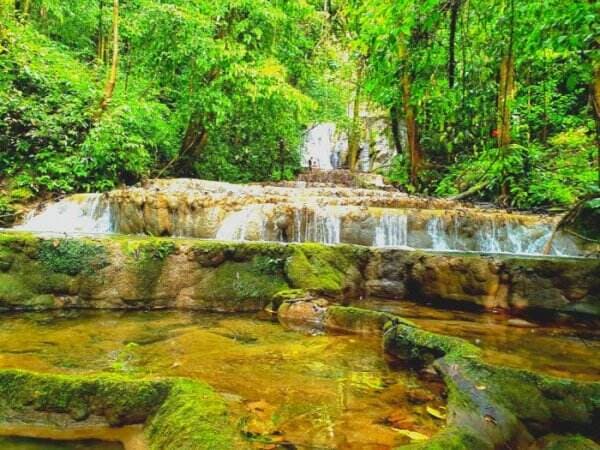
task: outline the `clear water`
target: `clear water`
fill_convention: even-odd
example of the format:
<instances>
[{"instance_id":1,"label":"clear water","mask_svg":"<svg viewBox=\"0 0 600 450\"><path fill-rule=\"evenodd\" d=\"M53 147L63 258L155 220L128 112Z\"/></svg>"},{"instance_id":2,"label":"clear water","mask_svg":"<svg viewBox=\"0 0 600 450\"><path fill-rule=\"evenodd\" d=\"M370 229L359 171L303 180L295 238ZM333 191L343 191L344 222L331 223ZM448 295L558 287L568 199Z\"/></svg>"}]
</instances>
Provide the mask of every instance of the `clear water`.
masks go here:
<instances>
[{"instance_id":1,"label":"clear water","mask_svg":"<svg viewBox=\"0 0 600 450\"><path fill-rule=\"evenodd\" d=\"M64 373L116 372L137 375L183 376L206 381L225 397L232 412L232 419L246 442L264 449L273 444L294 445L299 448L387 449L409 442L396 429L409 429L431 437L444 424L428 414L425 407L443 408L442 392L444 388L440 382L423 380L415 373L398 368L382 354L380 338L342 335L308 335L286 329L277 323L250 315L205 314L164 312L71 312L4 315L0 319L0 367ZM426 398L426 402L418 404L409 400L415 391Z\"/></svg>"},{"instance_id":2,"label":"clear water","mask_svg":"<svg viewBox=\"0 0 600 450\"><path fill-rule=\"evenodd\" d=\"M368 299L354 304L360 307L393 313L409 319L426 330L447 335L461 337L482 348L484 358L489 362L542 372L554 376L593 381L600 381L600 320L577 320L565 317L561 322L538 321L528 318L524 320L502 314L442 310L425 305L407 301L383 300Z\"/></svg>"}]
</instances>

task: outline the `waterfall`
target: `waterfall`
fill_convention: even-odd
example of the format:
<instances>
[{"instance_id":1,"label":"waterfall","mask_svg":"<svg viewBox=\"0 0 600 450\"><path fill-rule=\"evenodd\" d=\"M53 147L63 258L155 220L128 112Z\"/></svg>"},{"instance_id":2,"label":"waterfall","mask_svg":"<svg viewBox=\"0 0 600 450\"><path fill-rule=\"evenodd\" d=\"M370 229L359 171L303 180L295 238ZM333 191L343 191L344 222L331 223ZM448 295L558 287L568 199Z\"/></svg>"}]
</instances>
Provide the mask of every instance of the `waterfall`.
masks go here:
<instances>
[{"instance_id":1,"label":"waterfall","mask_svg":"<svg viewBox=\"0 0 600 450\"><path fill-rule=\"evenodd\" d=\"M331 156L336 146L335 134L336 128L335 124L331 123L324 123L313 126L308 132L304 144L302 152L303 160L303 166L307 167L309 158L316 162L317 168L324 170L330 170L333 168L331 164Z\"/></svg>"},{"instance_id":2,"label":"waterfall","mask_svg":"<svg viewBox=\"0 0 600 450\"><path fill-rule=\"evenodd\" d=\"M216 238L220 240L247 241L245 240L264 240L266 228L266 221L262 205L250 205L238 211L231 213L224 219L216 233Z\"/></svg>"},{"instance_id":3,"label":"waterfall","mask_svg":"<svg viewBox=\"0 0 600 450\"><path fill-rule=\"evenodd\" d=\"M404 214L384 214L379 218L379 222L375 231L375 246L386 247L393 247L406 246L407 244L408 231L407 224L407 216Z\"/></svg>"},{"instance_id":4,"label":"waterfall","mask_svg":"<svg viewBox=\"0 0 600 450\"><path fill-rule=\"evenodd\" d=\"M15 228L21 230L36 232L60 233L69 234L104 234L114 232L114 222L108 201L100 194L77 194L65 198L55 203L49 204L40 212L33 212L28 215L23 223Z\"/></svg>"},{"instance_id":5,"label":"waterfall","mask_svg":"<svg viewBox=\"0 0 600 450\"><path fill-rule=\"evenodd\" d=\"M318 208L314 208L301 210L304 217L299 220L296 217L295 221L301 225L302 219L304 219L304 235L299 234L301 228L299 227L296 234L300 237L297 242L316 242L330 244L341 243L341 218L337 211L332 207Z\"/></svg>"},{"instance_id":6,"label":"waterfall","mask_svg":"<svg viewBox=\"0 0 600 450\"><path fill-rule=\"evenodd\" d=\"M368 145L365 145L361 146L359 155L358 160L358 166L360 171L365 172L369 172L371 163L370 158L370 150Z\"/></svg>"},{"instance_id":7,"label":"waterfall","mask_svg":"<svg viewBox=\"0 0 600 450\"><path fill-rule=\"evenodd\" d=\"M432 249L437 250L448 250L452 249L448 241L448 237L444 228L444 224L442 218L437 216L428 220L426 227L427 233L431 239L432 243Z\"/></svg>"}]
</instances>

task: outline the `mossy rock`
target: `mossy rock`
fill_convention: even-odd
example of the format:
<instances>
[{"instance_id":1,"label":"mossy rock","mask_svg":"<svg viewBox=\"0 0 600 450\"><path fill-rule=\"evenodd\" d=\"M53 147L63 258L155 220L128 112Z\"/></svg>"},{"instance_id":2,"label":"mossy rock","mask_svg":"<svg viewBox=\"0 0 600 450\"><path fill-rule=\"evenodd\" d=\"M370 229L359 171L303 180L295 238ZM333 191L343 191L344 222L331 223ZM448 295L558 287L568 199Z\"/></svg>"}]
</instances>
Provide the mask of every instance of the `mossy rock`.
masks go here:
<instances>
[{"instance_id":1,"label":"mossy rock","mask_svg":"<svg viewBox=\"0 0 600 450\"><path fill-rule=\"evenodd\" d=\"M396 322L400 321L405 324L413 325L408 321L397 317L385 312L374 311L351 307L336 306L332 306L327 309L325 324L328 329L351 332L364 333L380 333L384 331L388 322Z\"/></svg>"},{"instance_id":2,"label":"mossy rock","mask_svg":"<svg viewBox=\"0 0 600 450\"><path fill-rule=\"evenodd\" d=\"M5 419L15 416L24 421L28 416L36 417L35 413L52 413L65 414L78 422L92 415L104 417L111 426L121 426L131 424L143 423L147 417L156 411L158 407L165 399L169 391L169 385L164 382L134 380L117 376L105 376L87 377L63 375L44 375L15 370L1 370L0 375L0 418Z\"/></svg>"},{"instance_id":3,"label":"mossy rock","mask_svg":"<svg viewBox=\"0 0 600 450\"><path fill-rule=\"evenodd\" d=\"M53 272L74 276L81 273L86 274L92 274L108 265L109 261L106 249L104 245L80 239L57 239L53 240L41 240L39 245L38 256L39 261L49 270Z\"/></svg>"},{"instance_id":4,"label":"mossy rock","mask_svg":"<svg viewBox=\"0 0 600 450\"><path fill-rule=\"evenodd\" d=\"M150 298L155 291L167 259L177 251L177 245L172 240L164 239L149 238L141 240L128 240L122 242L122 250L128 259L128 264L129 270L133 272L136 285L137 298L141 299Z\"/></svg>"},{"instance_id":5,"label":"mossy rock","mask_svg":"<svg viewBox=\"0 0 600 450\"><path fill-rule=\"evenodd\" d=\"M600 450L600 446L592 440L580 435L566 435L564 436L553 434L544 437L537 442L537 444L532 450Z\"/></svg>"},{"instance_id":6,"label":"mossy rock","mask_svg":"<svg viewBox=\"0 0 600 450\"><path fill-rule=\"evenodd\" d=\"M172 385L170 394L150 422L145 432L152 450L174 449L179 450L195 450L199 449L214 450L228 450L234 448L234 433L229 420L226 405L223 400L212 389L205 385L187 380L181 379Z\"/></svg>"},{"instance_id":7,"label":"mossy rock","mask_svg":"<svg viewBox=\"0 0 600 450\"><path fill-rule=\"evenodd\" d=\"M197 293L196 297L201 298L209 305L226 310L258 310L264 308L277 293L288 288L283 272L269 267L265 267L261 257L254 257L251 261L242 262L227 261L205 273L195 286Z\"/></svg>"},{"instance_id":8,"label":"mossy rock","mask_svg":"<svg viewBox=\"0 0 600 450\"><path fill-rule=\"evenodd\" d=\"M342 245L336 246L328 246L320 244L310 244L306 243L291 246L292 252L286 262L285 271L292 287L312 291L324 295L335 297L341 297L347 295L355 295L362 289L362 279L361 270L366 264L368 250L363 247Z\"/></svg>"},{"instance_id":9,"label":"mossy rock","mask_svg":"<svg viewBox=\"0 0 600 450\"><path fill-rule=\"evenodd\" d=\"M145 380L113 375L78 376L40 374L17 370L0 370L0 423L33 424L55 426L59 415L63 415L60 423L75 427L85 425L87 419L94 417L92 424L98 425L98 418L102 418L111 426L121 426L135 424L143 424L150 450L224 450L234 448L235 431L229 420L225 401L205 383L182 379Z\"/></svg>"}]
</instances>

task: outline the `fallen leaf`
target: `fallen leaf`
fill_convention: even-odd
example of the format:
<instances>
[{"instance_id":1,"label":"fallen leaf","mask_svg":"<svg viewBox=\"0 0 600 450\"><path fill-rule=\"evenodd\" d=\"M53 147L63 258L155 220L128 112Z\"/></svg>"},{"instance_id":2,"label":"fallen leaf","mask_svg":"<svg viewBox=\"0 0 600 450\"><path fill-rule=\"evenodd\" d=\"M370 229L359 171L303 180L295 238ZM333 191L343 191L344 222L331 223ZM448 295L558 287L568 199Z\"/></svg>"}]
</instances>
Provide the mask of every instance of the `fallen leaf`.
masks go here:
<instances>
[{"instance_id":1,"label":"fallen leaf","mask_svg":"<svg viewBox=\"0 0 600 450\"><path fill-rule=\"evenodd\" d=\"M479 390L485 390L486 388L486 386L484 385L476 385L476 389Z\"/></svg>"},{"instance_id":2,"label":"fallen leaf","mask_svg":"<svg viewBox=\"0 0 600 450\"><path fill-rule=\"evenodd\" d=\"M489 423L491 423L495 425L497 424L496 420L493 416L489 415L485 415L484 418L485 421Z\"/></svg>"},{"instance_id":3,"label":"fallen leaf","mask_svg":"<svg viewBox=\"0 0 600 450\"><path fill-rule=\"evenodd\" d=\"M402 435L407 437L412 440L419 441L427 440L430 438L429 437L421 433L414 431L403 429L392 428L396 431L396 432Z\"/></svg>"},{"instance_id":4,"label":"fallen leaf","mask_svg":"<svg viewBox=\"0 0 600 450\"><path fill-rule=\"evenodd\" d=\"M437 409L434 408L427 405L426 410L429 414L435 418L442 420L446 419L446 415Z\"/></svg>"}]
</instances>

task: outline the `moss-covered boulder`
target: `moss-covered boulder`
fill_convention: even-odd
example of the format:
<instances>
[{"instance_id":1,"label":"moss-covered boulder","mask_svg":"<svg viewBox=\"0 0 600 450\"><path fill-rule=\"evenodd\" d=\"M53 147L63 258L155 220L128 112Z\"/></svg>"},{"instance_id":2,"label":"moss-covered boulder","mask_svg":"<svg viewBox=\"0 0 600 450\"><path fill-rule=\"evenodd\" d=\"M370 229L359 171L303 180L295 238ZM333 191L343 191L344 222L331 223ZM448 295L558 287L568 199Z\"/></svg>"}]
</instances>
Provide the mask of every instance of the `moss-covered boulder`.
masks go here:
<instances>
[{"instance_id":1,"label":"moss-covered boulder","mask_svg":"<svg viewBox=\"0 0 600 450\"><path fill-rule=\"evenodd\" d=\"M29 423L38 427L81 427L85 425L117 427L134 424L143 425L148 448L155 450L228 450L234 447L235 432L229 421L225 401L208 386L199 382L183 379L143 380L111 375L77 376L40 374L15 370L0 370L0 426L15 424L23 426Z\"/></svg>"},{"instance_id":2,"label":"moss-covered boulder","mask_svg":"<svg viewBox=\"0 0 600 450\"><path fill-rule=\"evenodd\" d=\"M303 289L334 297L355 297L359 295L362 289L362 270L368 259L368 248L346 245L330 246L306 243L290 245L291 253L286 262L285 271L292 287Z\"/></svg>"},{"instance_id":3,"label":"moss-covered boulder","mask_svg":"<svg viewBox=\"0 0 600 450\"><path fill-rule=\"evenodd\" d=\"M461 450L507 448L528 448L536 442L535 437L553 432L568 433L582 433L591 437L597 433L600 415L600 383L588 383L549 377L526 371L489 364L483 361L480 349L465 340L424 331L410 322L391 314L341 306L330 306L325 313L325 323L336 330L359 333L370 332L383 333L384 350L414 367L433 366L445 381L448 391L448 405L447 428L429 440L402 448L430 450ZM559 442L576 442L588 445L591 441L578 435Z\"/></svg>"}]
</instances>

